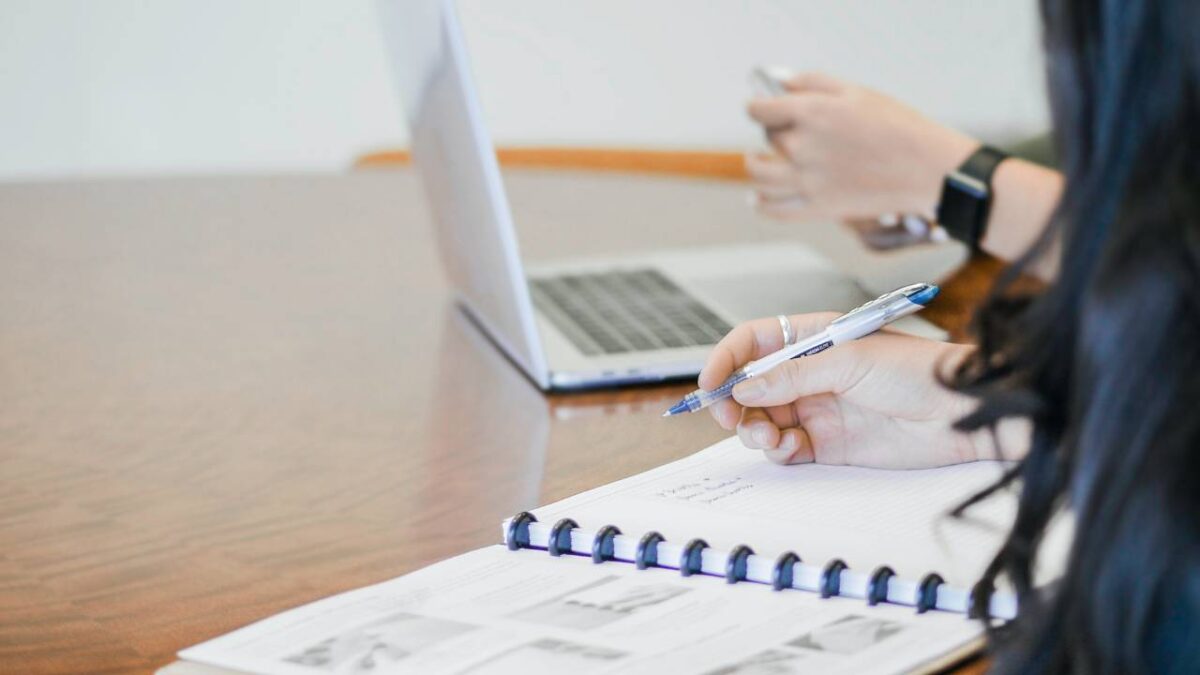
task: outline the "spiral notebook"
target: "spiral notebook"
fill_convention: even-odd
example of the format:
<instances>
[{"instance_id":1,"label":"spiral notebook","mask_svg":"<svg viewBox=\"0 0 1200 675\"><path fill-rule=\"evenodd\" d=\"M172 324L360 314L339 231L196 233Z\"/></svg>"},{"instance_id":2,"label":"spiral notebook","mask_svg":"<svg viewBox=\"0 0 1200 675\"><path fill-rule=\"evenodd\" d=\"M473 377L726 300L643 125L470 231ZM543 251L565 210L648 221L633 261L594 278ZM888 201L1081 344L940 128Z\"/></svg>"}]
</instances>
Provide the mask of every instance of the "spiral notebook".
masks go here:
<instances>
[{"instance_id":1,"label":"spiral notebook","mask_svg":"<svg viewBox=\"0 0 1200 675\"><path fill-rule=\"evenodd\" d=\"M169 674L224 672L285 673L684 673L900 673L937 671L970 654L982 644L982 624L968 616L985 611L1001 619L1014 616L1017 602L1010 592L999 588L985 608L971 590L1001 541L1015 510L1014 496L1003 493L955 519L947 514L961 500L994 481L1004 469L999 463L981 462L932 470L890 471L815 465L775 466L731 438L671 464L506 519L501 526L502 543L462 555L399 578L302 606L181 652L182 661L159 671ZM1057 575L1070 531L1064 524L1053 529L1044 544L1038 576L1045 581Z\"/></svg>"}]
</instances>

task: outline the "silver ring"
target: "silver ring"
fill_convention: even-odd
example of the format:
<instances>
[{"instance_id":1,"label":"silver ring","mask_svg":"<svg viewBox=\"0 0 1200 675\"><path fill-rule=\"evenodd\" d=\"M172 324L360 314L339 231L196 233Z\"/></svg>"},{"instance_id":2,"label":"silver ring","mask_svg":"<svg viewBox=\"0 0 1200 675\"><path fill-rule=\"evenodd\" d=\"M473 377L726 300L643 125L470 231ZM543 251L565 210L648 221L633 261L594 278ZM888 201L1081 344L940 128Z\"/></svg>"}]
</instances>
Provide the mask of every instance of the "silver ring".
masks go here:
<instances>
[{"instance_id":1,"label":"silver ring","mask_svg":"<svg viewBox=\"0 0 1200 675\"><path fill-rule=\"evenodd\" d=\"M783 335L783 343L785 347L792 344L796 341L796 336L789 318L785 315L781 314L776 317L780 325Z\"/></svg>"}]
</instances>

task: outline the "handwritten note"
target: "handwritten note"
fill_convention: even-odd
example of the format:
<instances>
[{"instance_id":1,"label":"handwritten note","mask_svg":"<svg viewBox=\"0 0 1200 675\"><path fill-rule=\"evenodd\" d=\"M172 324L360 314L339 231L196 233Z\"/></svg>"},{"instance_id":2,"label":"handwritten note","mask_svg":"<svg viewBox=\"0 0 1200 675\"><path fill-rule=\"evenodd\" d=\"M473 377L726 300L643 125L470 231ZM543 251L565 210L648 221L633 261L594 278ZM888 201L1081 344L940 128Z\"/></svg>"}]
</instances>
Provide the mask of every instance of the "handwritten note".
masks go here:
<instances>
[{"instance_id":1,"label":"handwritten note","mask_svg":"<svg viewBox=\"0 0 1200 675\"><path fill-rule=\"evenodd\" d=\"M704 478L664 488L654 493L656 497L681 501L685 502L710 505L737 494L755 488L754 483L741 476L736 476L718 479Z\"/></svg>"}]
</instances>

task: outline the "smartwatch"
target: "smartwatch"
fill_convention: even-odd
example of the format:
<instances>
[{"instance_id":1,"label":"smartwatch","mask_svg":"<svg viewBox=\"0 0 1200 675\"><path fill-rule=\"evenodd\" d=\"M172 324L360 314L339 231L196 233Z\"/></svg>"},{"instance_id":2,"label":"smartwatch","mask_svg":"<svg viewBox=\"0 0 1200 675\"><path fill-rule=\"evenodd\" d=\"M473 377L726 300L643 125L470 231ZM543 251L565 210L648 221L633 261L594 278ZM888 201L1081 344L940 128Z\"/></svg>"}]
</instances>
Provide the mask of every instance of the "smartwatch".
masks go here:
<instances>
[{"instance_id":1,"label":"smartwatch","mask_svg":"<svg viewBox=\"0 0 1200 675\"><path fill-rule=\"evenodd\" d=\"M985 145L978 148L958 169L945 176L940 200L936 214L937 221L950 236L965 243L973 250L977 250L985 232L992 199L992 177L996 168L1009 155L993 147Z\"/></svg>"}]
</instances>

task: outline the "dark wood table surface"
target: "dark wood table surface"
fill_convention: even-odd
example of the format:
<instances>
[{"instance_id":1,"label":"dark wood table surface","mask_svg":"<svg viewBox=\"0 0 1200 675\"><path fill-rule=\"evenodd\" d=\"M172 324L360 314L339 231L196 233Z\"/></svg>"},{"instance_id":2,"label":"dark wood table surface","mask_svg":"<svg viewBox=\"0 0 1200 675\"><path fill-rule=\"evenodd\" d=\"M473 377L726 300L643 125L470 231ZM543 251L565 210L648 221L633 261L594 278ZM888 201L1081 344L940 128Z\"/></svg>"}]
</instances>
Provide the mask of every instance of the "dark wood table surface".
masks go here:
<instances>
[{"instance_id":1,"label":"dark wood table surface","mask_svg":"<svg viewBox=\"0 0 1200 675\"><path fill-rule=\"evenodd\" d=\"M298 604L400 575L440 559L498 541L501 518L681 457L725 436L705 415L661 422L661 409L690 387L671 385L577 395L544 396L493 351L454 308L441 273L423 199L411 173L403 170L316 176L162 178L0 185L0 672L147 672L172 661L177 650ZM749 213L737 184L680 179L522 171L507 176L526 256L535 259L558 253L593 254L678 245L803 238L852 264L857 245L836 226L804 227L763 222ZM967 315L997 268L995 261L974 260L953 277L928 317L960 335Z\"/></svg>"}]
</instances>

